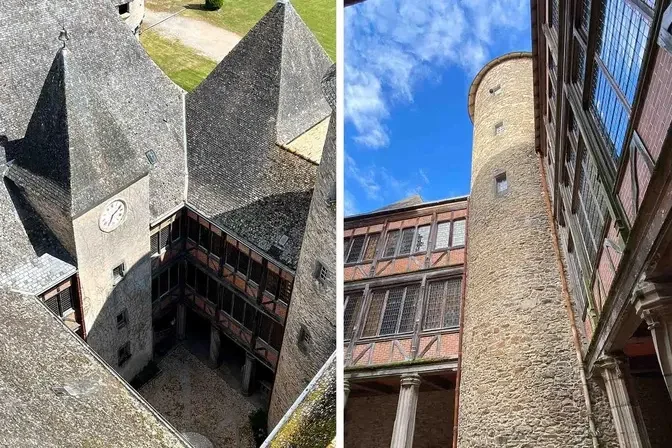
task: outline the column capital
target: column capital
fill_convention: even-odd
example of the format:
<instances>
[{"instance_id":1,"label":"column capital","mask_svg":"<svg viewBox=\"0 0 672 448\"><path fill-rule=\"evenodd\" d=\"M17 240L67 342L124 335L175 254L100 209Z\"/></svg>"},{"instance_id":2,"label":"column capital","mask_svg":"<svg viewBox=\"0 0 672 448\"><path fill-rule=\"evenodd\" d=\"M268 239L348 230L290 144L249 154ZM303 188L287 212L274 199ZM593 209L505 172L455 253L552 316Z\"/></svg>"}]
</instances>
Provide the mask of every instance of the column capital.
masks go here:
<instances>
[{"instance_id":1,"label":"column capital","mask_svg":"<svg viewBox=\"0 0 672 448\"><path fill-rule=\"evenodd\" d=\"M660 325L661 320L666 320L672 318L672 283L666 283L643 280L639 282L634 294L634 305L637 315L647 322L649 331Z\"/></svg>"},{"instance_id":2,"label":"column capital","mask_svg":"<svg viewBox=\"0 0 672 448\"><path fill-rule=\"evenodd\" d=\"M343 382L343 387L346 394L349 393L350 389L350 384L348 379L344 379Z\"/></svg>"},{"instance_id":3,"label":"column capital","mask_svg":"<svg viewBox=\"0 0 672 448\"><path fill-rule=\"evenodd\" d=\"M400 378L401 385L402 387L407 386L419 386L421 383L421 378L419 374L415 373L410 373L412 374L405 374L401 375L401 380Z\"/></svg>"},{"instance_id":4,"label":"column capital","mask_svg":"<svg viewBox=\"0 0 672 448\"><path fill-rule=\"evenodd\" d=\"M602 374L607 371L615 373L620 377L623 376L627 367L627 361L624 356L620 355L603 355L596 361L595 366Z\"/></svg>"}]
</instances>

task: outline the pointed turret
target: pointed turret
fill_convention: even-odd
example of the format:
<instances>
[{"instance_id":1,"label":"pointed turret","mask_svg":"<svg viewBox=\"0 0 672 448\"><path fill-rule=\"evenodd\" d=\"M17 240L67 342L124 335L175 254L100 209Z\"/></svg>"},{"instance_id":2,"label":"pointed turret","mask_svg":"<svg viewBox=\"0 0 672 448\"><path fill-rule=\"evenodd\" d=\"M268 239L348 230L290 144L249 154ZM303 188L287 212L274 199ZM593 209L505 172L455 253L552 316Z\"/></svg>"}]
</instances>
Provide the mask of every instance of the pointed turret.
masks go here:
<instances>
[{"instance_id":1,"label":"pointed turret","mask_svg":"<svg viewBox=\"0 0 672 448\"><path fill-rule=\"evenodd\" d=\"M79 68L75 57L64 47L57 52L46 78L20 148L10 166L6 175L20 188L27 199L74 257L74 246L71 233L71 220L104 201L148 172L148 162L129 142L122 127L116 121L105 104L87 82L86 73Z\"/></svg>"}]
</instances>

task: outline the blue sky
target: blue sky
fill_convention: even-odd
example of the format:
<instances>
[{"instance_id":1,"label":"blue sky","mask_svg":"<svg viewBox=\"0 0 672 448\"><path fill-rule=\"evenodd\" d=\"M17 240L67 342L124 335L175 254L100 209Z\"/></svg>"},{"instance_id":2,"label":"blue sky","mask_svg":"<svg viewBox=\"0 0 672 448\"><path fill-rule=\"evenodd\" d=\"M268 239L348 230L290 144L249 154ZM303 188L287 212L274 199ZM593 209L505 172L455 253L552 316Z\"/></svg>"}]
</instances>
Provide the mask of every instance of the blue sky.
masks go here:
<instances>
[{"instance_id":1,"label":"blue sky","mask_svg":"<svg viewBox=\"0 0 672 448\"><path fill-rule=\"evenodd\" d=\"M369 0L345 10L345 216L367 212L417 193L427 201L468 194L471 158L472 129L467 110L467 97L470 84L479 69L492 58L511 51L531 50L529 0Z\"/></svg>"}]
</instances>

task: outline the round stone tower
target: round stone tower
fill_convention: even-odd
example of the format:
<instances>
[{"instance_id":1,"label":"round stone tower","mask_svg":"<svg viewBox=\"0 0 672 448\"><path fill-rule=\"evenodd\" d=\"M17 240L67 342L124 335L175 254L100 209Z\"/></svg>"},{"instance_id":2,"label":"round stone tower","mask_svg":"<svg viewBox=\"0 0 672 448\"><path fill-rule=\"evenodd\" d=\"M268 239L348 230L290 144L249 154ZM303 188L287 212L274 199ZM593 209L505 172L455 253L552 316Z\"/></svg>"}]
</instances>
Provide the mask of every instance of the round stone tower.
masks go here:
<instances>
[{"instance_id":1,"label":"round stone tower","mask_svg":"<svg viewBox=\"0 0 672 448\"><path fill-rule=\"evenodd\" d=\"M474 124L471 188L468 223L467 287L464 306L458 437L458 447L592 447L580 376L580 367L572 341L571 328L562 297L561 282L541 180L538 156L535 152L535 135L532 55L528 53L511 53L491 61L476 76L469 93L469 112Z\"/></svg>"}]
</instances>

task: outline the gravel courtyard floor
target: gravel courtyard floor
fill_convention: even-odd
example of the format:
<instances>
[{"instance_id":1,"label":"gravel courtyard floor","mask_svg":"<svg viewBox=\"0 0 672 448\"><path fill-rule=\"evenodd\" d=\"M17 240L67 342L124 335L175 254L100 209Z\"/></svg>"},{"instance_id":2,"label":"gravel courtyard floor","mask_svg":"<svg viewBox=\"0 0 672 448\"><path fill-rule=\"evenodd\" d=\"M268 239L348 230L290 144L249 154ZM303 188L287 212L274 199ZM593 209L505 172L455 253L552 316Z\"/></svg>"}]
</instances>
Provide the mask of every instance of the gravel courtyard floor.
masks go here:
<instances>
[{"instance_id":1,"label":"gravel courtyard floor","mask_svg":"<svg viewBox=\"0 0 672 448\"><path fill-rule=\"evenodd\" d=\"M179 345L158 363L161 373L141 388L139 392L153 406L181 433L194 432L205 436L218 448L254 448L255 445L248 417L257 407L234 387L230 386L220 373L209 368L183 345Z\"/></svg>"}]
</instances>

